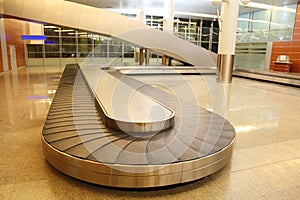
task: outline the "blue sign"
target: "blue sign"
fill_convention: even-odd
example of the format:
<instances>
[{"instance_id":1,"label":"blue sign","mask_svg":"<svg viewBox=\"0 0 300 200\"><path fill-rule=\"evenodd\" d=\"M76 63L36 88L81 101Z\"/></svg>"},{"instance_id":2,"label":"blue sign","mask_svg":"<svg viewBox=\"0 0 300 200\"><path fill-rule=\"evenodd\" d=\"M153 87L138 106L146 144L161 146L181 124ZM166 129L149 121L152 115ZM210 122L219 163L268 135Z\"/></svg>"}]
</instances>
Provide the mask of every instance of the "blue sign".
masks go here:
<instances>
[{"instance_id":1,"label":"blue sign","mask_svg":"<svg viewBox=\"0 0 300 200\"><path fill-rule=\"evenodd\" d=\"M44 35L21 35L21 39L24 40L46 40L46 36Z\"/></svg>"}]
</instances>

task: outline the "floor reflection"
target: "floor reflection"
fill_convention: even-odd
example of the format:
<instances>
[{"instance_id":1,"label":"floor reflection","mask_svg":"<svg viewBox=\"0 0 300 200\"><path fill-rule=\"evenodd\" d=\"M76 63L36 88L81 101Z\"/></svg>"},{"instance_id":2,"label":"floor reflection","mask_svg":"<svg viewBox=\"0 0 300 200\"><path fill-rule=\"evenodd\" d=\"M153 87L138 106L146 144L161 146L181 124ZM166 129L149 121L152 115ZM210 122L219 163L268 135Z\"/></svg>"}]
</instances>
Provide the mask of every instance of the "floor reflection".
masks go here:
<instances>
[{"instance_id":1,"label":"floor reflection","mask_svg":"<svg viewBox=\"0 0 300 200\"><path fill-rule=\"evenodd\" d=\"M58 173L45 162L41 146L41 131L44 124L46 115L56 90L63 67L32 67L21 69L15 72L0 74L0 148L0 199L31 199L37 195L45 199L139 199L143 198L152 199L257 199L299 199L300 177L300 126L299 122L300 114L300 89L296 88L238 78L234 78L226 100L226 116L235 127L237 131L236 145L231 165L217 173L194 183L169 189L150 191L119 191L88 184L71 178ZM200 105L213 110L211 98L206 85L199 81L197 77L189 76L189 82L193 87ZM182 82L166 77L161 77L165 82L179 88ZM215 76L205 76L206 81L213 85L215 81ZM155 84L156 76L149 77L145 76L145 80Z\"/></svg>"},{"instance_id":2,"label":"floor reflection","mask_svg":"<svg viewBox=\"0 0 300 200\"><path fill-rule=\"evenodd\" d=\"M51 104L56 91L57 86L59 82L62 70L62 68L58 68L57 71L53 71L49 73L43 70L39 71L33 70L30 68L23 68L18 70L11 73L7 73L0 76L0 88L2 97L0 101L1 109L1 116L3 120L0 123L3 123L3 125L13 127L17 129L18 125L23 126L29 119L29 123L38 120L44 119L48 111ZM41 69L41 67L37 67L37 68Z\"/></svg>"}]
</instances>

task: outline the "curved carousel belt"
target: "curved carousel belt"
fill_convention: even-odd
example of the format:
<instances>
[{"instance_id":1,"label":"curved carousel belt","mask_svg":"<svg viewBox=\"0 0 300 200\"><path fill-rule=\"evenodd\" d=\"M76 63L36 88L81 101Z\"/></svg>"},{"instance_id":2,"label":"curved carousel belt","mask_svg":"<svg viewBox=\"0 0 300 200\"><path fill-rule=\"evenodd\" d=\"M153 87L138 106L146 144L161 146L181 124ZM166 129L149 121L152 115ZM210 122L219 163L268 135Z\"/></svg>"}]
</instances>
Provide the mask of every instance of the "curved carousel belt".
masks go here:
<instances>
[{"instance_id":1,"label":"curved carousel belt","mask_svg":"<svg viewBox=\"0 0 300 200\"><path fill-rule=\"evenodd\" d=\"M227 164L231 158L235 136L234 127L222 117L205 109L177 98L168 93L134 79L121 74L115 71L108 71L109 77L118 79L129 88L138 89L141 94L157 103L156 107L160 105L173 111L175 114L171 121L167 120L168 126L164 126L160 131L150 129L144 132L139 129L129 129L118 128L118 123L108 126L103 107L96 96L101 94L97 93L90 85L86 77L77 65L67 65L63 74L44 126L42 134L43 147L45 156L49 163L62 172L78 179L97 184L108 186L128 188L136 188L157 187L188 182L202 178L215 172Z\"/></svg>"}]
</instances>

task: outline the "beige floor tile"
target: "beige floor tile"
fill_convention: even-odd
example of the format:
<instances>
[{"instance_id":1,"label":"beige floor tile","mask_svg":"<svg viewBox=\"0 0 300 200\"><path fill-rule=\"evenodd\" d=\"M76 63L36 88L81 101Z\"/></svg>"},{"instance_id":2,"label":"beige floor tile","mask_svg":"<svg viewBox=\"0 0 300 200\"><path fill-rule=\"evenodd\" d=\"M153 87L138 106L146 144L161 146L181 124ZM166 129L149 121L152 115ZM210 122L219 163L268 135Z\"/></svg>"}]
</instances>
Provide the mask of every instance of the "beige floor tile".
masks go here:
<instances>
[{"instance_id":1,"label":"beige floor tile","mask_svg":"<svg viewBox=\"0 0 300 200\"><path fill-rule=\"evenodd\" d=\"M236 144L231 164L214 174L195 182L178 186L151 190L122 190L103 187L83 182L62 174L47 163L44 158L41 145L41 131L50 105L59 81L63 67L31 67L0 75L0 90L1 94L0 107L0 199L118 199L203 199L207 200L230 199L238 200L253 199L300 199L300 108L298 104L300 100L300 89L284 86L236 78L230 86L222 87L215 83L215 76L200 77L192 76L185 77L195 93L195 97L201 106L218 112L229 119L237 130ZM175 77L144 77L138 78L147 82L155 83L160 80L174 90L180 91L183 83ZM184 98L191 100L190 94L183 92Z\"/></svg>"}]
</instances>

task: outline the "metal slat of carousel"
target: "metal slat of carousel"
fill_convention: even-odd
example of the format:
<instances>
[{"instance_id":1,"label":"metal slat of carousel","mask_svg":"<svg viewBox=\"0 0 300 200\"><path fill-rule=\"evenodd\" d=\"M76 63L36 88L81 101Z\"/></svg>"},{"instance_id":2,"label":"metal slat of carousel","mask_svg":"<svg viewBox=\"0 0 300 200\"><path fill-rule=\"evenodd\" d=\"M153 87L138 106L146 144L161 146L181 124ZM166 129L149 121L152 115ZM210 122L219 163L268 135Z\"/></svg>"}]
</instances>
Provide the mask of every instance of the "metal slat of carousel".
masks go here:
<instances>
[{"instance_id":1,"label":"metal slat of carousel","mask_svg":"<svg viewBox=\"0 0 300 200\"><path fill-rule=\"evenodd\" d=\"M96 96L100 95L91 84L78 65L67 65L63 74L44 126L42 134L42 140L45 157L48 162L63 173L84 181L107 186L127 188L141 188L158 187L183 183L199 179L209 175L219 170L230 162L235 138L235 132L233 126L224 118L198 106L177 98L166 92L158 89L115 71L107 71L111 78L117 78L121 83L126 85L134 91L138 88L139 93L172 110L175 114L172 125L159 131L131 131L123 127L119 128L107 126L105 116L101 114L103 107L99 106ZM156 111L160 113L162 109L155 104Z\"/></svg>"}]
</instances>

